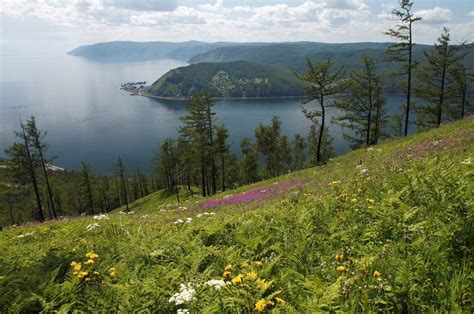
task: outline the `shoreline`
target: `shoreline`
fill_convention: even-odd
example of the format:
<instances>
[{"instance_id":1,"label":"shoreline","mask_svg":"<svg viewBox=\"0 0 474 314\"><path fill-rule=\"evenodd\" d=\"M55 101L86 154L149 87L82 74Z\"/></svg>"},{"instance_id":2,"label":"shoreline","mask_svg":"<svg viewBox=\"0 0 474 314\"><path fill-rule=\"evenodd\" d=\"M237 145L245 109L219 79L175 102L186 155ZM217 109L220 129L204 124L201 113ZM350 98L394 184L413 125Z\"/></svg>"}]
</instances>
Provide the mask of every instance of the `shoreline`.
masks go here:
<instances>
[{"instance_id":1,"label":"shoreline","mask_svg":"<svg viewBox=\"0 0 474 314\"><path fill-rule=\"evenodd\" d=\"M295 99L304 98L307 96L273 96L271 97L211 97L211 99L216 100L263 100L268 99L266 100L277 99ZM191 97L179 97L171 96L173 97L167 96L169 97L163 96L158 96L146 93L138 93L137 95L154 99L162 100L179 101L187 101L191 99Z\"/></svg>"}]
</instances>

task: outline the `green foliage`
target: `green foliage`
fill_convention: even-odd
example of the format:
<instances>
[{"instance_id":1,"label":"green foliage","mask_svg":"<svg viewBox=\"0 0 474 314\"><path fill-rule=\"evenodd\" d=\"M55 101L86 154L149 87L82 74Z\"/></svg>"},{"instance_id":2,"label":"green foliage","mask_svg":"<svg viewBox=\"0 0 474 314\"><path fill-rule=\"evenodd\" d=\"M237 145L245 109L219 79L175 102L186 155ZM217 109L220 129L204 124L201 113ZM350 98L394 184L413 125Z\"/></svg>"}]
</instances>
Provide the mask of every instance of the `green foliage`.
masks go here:
<instances>
[{"instance_id":1,"label":"green foliage","mask_svg":"<svg viewBox=\"0 0 474 314\"><path fill-rule=\"evenodd\" d=\"M214 196L220 198L295 178L299 182L285 193L255 202L231 204L210 209L216 214L197 217L194 209L197 199L189 199L179 206L170 191L152 194L132 204L133 212L129 214L110 213L107 219L95 220L91 217L74 218L34 225L8 228L0 233L0 312L80 311L89 312L175 312L179 309L188 309L192 312L251 312L260 309L279 313L339 311L344 312L473 312L474 176L474 143L468 140L474 132L474 120L470 118L417 136L351 152L320 167L309 169ZM172 300L190 289L191 297L178 304ZM71 266L72 262L81 263L81 271L87 271L88 275L81 275ZM209 280L217 280L223 286L219 291ZM192 218L191 223L174 223L178 219Z\"/></svg>"}]
</instances>

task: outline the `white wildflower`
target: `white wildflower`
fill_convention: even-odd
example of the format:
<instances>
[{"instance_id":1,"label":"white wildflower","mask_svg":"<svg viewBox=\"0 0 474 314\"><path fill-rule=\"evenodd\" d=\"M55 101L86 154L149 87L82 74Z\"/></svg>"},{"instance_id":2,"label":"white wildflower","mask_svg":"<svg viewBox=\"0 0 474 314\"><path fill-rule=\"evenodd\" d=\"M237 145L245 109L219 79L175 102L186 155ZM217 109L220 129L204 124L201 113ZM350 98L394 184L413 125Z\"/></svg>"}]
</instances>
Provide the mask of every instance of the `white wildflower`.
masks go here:
<instances>
[{"instance_id":1,"label":"white wildflower","mask_svg":"<svg viewBox=\"0 0 474 314\"><path fill-rule=\"evenodd\" d=\"M440 144L440 141L436 140L431 143L433 144L431 145L436 146Z\"/></svg>"},{"instance_id":2,"label":"white wildflower","mask_svg":"<svg viewBox=\"0 0 474 314\"><path fill-rule=\"evenodd\" d=\"M474 158L468 158L464 160L460 163L462 164L469 165L467 164L472 164L474 162Z\"/></svg>"},{"instance_id":3,"label":"white wildflower","mask_svg":"<svg viewBox=\"0 0 474 314\"><path fill-rule=\"evenodd\" d=\"M23 234L17 236L17 238L21 238L33 236L34 232L32 232Z\"/></svg>"},{"instance_id":4,"label":"white wildflower","mask_svg":"<svg viewBox=\"0 0 474 314\"><path fill-rule=\"evenodd\" d=\"M133 211L131 211L126 214L134 214L136 212Z\"/></svg>"},{"instance_id":5,"label":"white wildflower","mask_svg":"<svg viewBox=\"0 0 474 314\"><path fill-rule=\"evenodd\" d=\"M180 219L178 219L173 223L176 224L184 223L184 220Z\"/></svg>"},{"instance_id":6,"label":"white wildflower","mask_svg":"<svg viewBox=\"0 0 474 314\"><path fill-rule=\"evenodd\" d=\"M110 219L109 218L107 215L103 214L101 214L93 216L93 219L98 220Z\"/></svg>"},{"instance_id":7,"label":"white wildflower","mask_svg":"<svg viewBox=\"0 0 474 314\"><path fill-rule=\"evenodd\" d=\"M259 192L263 193L266 193L266 190L264 189Z\"/></svg>"},{"instance_id":8,"label":"white wildflower","mask_svg":"<svg viewBox=\"0 0 474 314\"><path fill-rule=\"evenodd\" d=\"M205 281L205 285L216 288L215 289L215 290L219 290L223 287L229 284L232 284L229 282L225 282L224 280L220 280L212 279L214 280L210 280L206 282Z\"/></svg>"},{"instance_id":9,"label":"white wildflower","mask_svg":"<svg viewBox=\"0 0 474 314\"><path fill-rule=\"evenodd\" d=\"M217 214L214 212L210 212L209 215L212 215L210 216Z\"/></svg>"},{"instance_id":10,"label":"white wildflower","mask_svg":"<svg viewBox=\"0 0 474 314\"><path fill-rule=\"evenodd\" d=\"M195 216L198 218L200 218L204 215L200 213Z\"/></svg>"},{"instance_id":11,"label":"white wildflower","mask_svg":"<svg viewBox=\"0 0 474 314\"><path fill-rule=\"evenodd\" d=\"M190 312L190 310L188 309L178 309L177 312L177 314L189 314Z\"/></svg>"},{"instance_id":12,"label":"white wildflower","mask_svg":"<svg viewBox=\"0 0 474 314\"><path fill-rule=\"evenodd\" d=\"M178 209L182 211L186 210L187 208L183 206L180 206Z\"/></svg>"},{"instance_id":13,"label":"white wildflower","mask_svg":"<svg viewBox=\"0 0 474 314\"><path fill-rule=\"evenodd\" d=\"M175 294L169 299L169 303L175 303L176 305L180 305L185 303L188 302L196 300L195 296L196 292L194 288L189 284L180 284L180 292Z\"/></svg>"},{"instance_id":14,"label":"white wildflower","mask_svg":"<svg viewBox=\"0 0 474 314\"><path fill-rule=\"evenodd\" d=\"M141 218L145 219L146 218L150 215L142 215Z\"/></svg>"},{"instance_id":15,"label":"white wildflower","mask_svg":"<svg viewBox=\"0 0 474 314\"><path fill-rule=\"evenodd\" d=\"M86 227L88 232L89 231L90 231L96 228L100 227L101 226L97 223L92 223L94 224L90 224Z\"/></svg>"},{"instance_id":16,"label":"white wildflower","mask_svg":"<svg viewBox=\"0 0 474 314\"><path fill-rule=\"evenodd\" d=\"M193 219L191 218L186 218L186 223L191 223Z\"/></svg>"}]
</instances>

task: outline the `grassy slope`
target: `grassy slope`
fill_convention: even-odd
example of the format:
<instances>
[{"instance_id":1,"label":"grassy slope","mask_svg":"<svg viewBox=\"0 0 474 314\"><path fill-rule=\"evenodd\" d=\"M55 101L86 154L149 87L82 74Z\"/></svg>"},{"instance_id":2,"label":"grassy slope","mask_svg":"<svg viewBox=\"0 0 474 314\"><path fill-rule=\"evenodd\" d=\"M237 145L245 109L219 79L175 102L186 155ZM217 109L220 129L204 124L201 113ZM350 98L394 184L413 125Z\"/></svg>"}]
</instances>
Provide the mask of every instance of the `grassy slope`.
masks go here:
<instances>
[{"instance_id":1,"label":"grassy slope","mask_svg":"<svg viewBox=\"0 0 474 314\"><path fill-rule=\"evenodd\" d=\"M474 119L470 118L423 134L346 154L321 167L309 169L226 193L231 200L242 192L266 194L261 200L205 209L216 214L197 218L199 199L187 200L185 209L178 209L173 196L164 194L151 196L134 207L134 215L111 214L109 220L94 221L92 217L86 217L8 229L0 234L0 312L20 310L26 311L63 309L102 310L127 312L146 308L154 312L170 312L183 308L199 311L252 311L259 299L276 303L274 310L280 312L408 310L414 312L435 310L473 312L473 285L472 244L474 240ZM91 251L100 256L90 270L100 271L100 276L86 284L72 275L71 261L84 262L86 253ZM203 283L211 279L221 279L226 264L232 264L231 278L244 274L243 284L225 286L219 293ZM178 307L167 300L178 291L180 283L192 283L196 291L195 299ZM249 279L246 274L253 271L270 286ZM194 218L191 223L173 224L176 219ZM98 222L101 226L88 232L87 225ZM107 273L112 266L116 268L117 276L112 277ZM285 300L286 304L277 304L275 294ZM34 234L21 238L16 237L29 232ZM213 199L224 198L222 194Z\"/></svg>"}]
</instances>

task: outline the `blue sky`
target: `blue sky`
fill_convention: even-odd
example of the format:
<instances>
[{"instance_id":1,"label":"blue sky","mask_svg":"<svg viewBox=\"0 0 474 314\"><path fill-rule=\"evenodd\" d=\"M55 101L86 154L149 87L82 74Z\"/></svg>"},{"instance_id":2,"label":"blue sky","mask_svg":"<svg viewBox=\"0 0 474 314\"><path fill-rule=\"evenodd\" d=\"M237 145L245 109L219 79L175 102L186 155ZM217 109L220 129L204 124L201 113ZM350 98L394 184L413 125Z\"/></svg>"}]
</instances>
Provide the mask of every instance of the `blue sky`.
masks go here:
<instances>
[{"instance_id":1,"label":"blue sky","mask_svg":"<svg viewBox=\"0 0 474 314\"><path fill-rule=\"evenodd\" d=\"M194 40L213 41L297 41L301 40L331 42L390 41L388 37L383 35L383 31L397 23L391 18L390 11L399 4L396 0L247 0L70 0L1 0L0 5L0 31L1 49L5 50L25 44L49 47L61 46L67 49L80 45L104 41L123 40L149 41L153 40L176 41ZM453 41L474 40L474 0L414 0L414 11L424 20L415 27L415 41L421 43L433 43L444 25L451 30Z\"/></svg>"}]
</instances>

